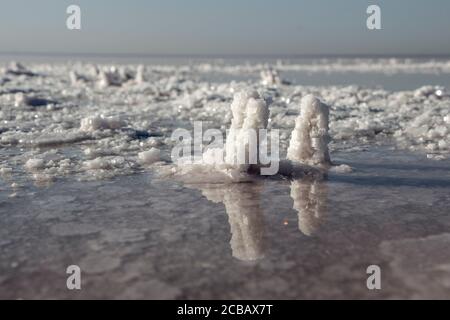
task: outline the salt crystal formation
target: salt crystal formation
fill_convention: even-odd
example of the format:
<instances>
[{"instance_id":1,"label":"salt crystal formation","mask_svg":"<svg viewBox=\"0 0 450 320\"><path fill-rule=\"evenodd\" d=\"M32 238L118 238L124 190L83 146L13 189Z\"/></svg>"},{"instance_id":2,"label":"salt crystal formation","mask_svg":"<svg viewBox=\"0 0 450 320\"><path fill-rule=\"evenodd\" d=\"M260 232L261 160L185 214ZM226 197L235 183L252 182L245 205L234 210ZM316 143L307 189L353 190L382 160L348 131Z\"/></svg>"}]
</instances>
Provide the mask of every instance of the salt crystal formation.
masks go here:
<instances>
[{"instance_id":1,"label":"salt crystal formation","mask_svg":"<svg viewBox=\"0 0 450 320\"><path fill-rule=\"evenodd\" d=\"M144 164L152 164L156 162L160 161L160 150L156 148L151 148L150 150L139 153L138 156L139 160Z\"/></svg>"},{"instance_id":2,"label":"salt crystal formation","mask_svg":"<svg viewBox=\"0 0 450 320\"><path fill-rule=\"evenodd\" d=\"M287 158L292 161L296 161L305 164L319 166L328 166L331 164L328 147L330 139L328 121L329 123L329 107L312 95L308 95L302 98L301 105L301 112L295 122L295 127L292 133L287 154Z\"/></svg>"},{"instance_id":3,"label":"salt crystal formation","mask_svg":"<svg viewBox=\"0 0 450 320\"><path fill-rule=\"evenodd\" d=\"M72 71L69 74L69 79L72 85L77 85L85 83L89 81L90 80L86 77L77 73L78 72Z\"/></svg>"},{"instance_id":4,"label":"salt crystal formation","mask_svg":"<svg viewBox=\"0 0 450 320\"><path fill-rule=\"evenodd\" d=\"M256 91L243 91L235 94L231 105L232 117L230 128L227 134L227 139L224 148L209 148L203 152L201 159L196 159L192 165L191 161L191 157L185 157L177 160L178 169L175 167L176 175L197 179L201 177L209 182L219 181L224 182L236 182L249 180L247 173L253 165L257 166L261 164L259 155L260 141L261 136L265 139L265 132L260 132L260 129L266 129L268 124L269 112L267 104Z\"/></svg>"},{"instance_id":5,"label":"salt crystal formation","mask_svg":"<svg viewBox=\"0 0 450 320\"><path fill-rule=\"evenodd\" d=\"M163 154L170 154L173 144L169 136L177 128L189 128L192 121L207 121L208 127L225 131L228 122L232 122L231 130L236 137L244 125L247 105L237 97L234 105L242 104L242 110L230 113L230 104L236 92L245 91L249 97L255 90L273 98L270 107L270 128L280 129L280 153L287 152L291 131L301 119L296 120L302 98L309 93L319 96L333 107L330 113L329 133L333 138L333 146L342 151L357 150L373 145L394 144L400 148L420 153L430 159L447 161L450 155L450 95L446 87L430 86L399 91L350 85L280 86L273 85L269 88L258 82L236 81L223 81L211 82L207 77L216 77L215 73L242 77L245 72L254 79L260 76L260 71L268 68L266 64L260 63L228 65L224 64L161 65L151 64L143 68L132 64L119 66L77 62L61 63L35 63L25 66L18 63L0 65L0 168L12 168L12 180L24 181L32 175L23 165L31 158L44 159L45 167L39 171L54 177L65 176L83 180L103 177L93 177L93 170L107 172L107 177L139 172L143 164L137 155L157 146ZM331 59L302 64L294 63L277 64L276 69L285 72L359 72L366 73L381 72L435 74L450 74L450 60L423 60L351 59L344 61ZM209 178L218 182L248 181L253 168L248 160L240 165L231 160L228 164L223 157L227 148L232 150L227 157L236 158L236 145L251 147L240 140L227 139L225 149L208 149L202 154L205 164L194 168L178 167L177 170L200 182ZM314 156L317 161L297 160L295 149L299 149L294 142L290 148L290 155L295 160L280 162L280 173L302 178L305 167L319 169L322 157ZM106 88L98 90L99 77L102 72L113 74L112 79L106 81ZM340 175L352 170L347 167L331 168ZM150 136L139 132L159 132L158 136ZM100 158L89 166L84 162ZM301 142L303 135L292 134ZM317 137L310 137L312 147ZM252 100L263 100L256 94Z\"/></svg>"},{"instance_id":6,"label":"salt crystal formation","mask_svg":"<svg viewBox=\"0 0 450 320\"><path fill-rule=\"evenodd\" d=\"M237 179L242 179L241 173L249 172L252 165L260 166L262 164L259 153L261 145L265 141L266 137L264 130L268 126L269 112L267 104L256 91L243 91L235 94L231 105L232 117L230 128L228 132L225 148L225 163L221 162L224 150L217 148L206 150L203 154L203 164L218 171L227 172L230 177ZM296 122L288 151L288 159L297 162L310 166L330 166L330 159L328 149L329 136L328 127L329 110L327 106L311 95L303 97L302 104L302 112ZM292 170L304 169L290 165L291 171L283 169L280 173L290 175L298 175L298 171L295 174ZM197 166L197 170L209 170ZM305 166L304 170L311 170Z\"/></svg>"},{"instance_id":7,"label":"salt crystal formation","mask_svg":"<svg viewBox=\"0 0 450 320\"><path fill-rule=\"evenodd\" d=\"M81 122L80 129L81 131L90 132L97 130L112 129L110 130L122 128L125 124L125 122L121 120L117 117L106 117L102 115L100 116L93 116L82 119Z\"/></svg>"},{"instance_id":8,"label":"salt crystal formation","mask_svg":"<svg viewBox=\"0 0 450 320\"><path fill-rule=\"evenodd\" d=\"M112 86L121 86L122 82L118 73L116 69L109 71L100 71L98 80L97 84L100 89L106 88Z\"/></svg>"},{"instance_id":9,"label":"salt crystal formation","mask_svg":"<svg viewBox=\"0 0 450 320\"><path fill-rule=\"evenodd\" d=\"M250 164L260 164L259 159L260 129L266 129L268 124L269 112L267 104L256 91L246 91L235 94L231 106L232 116L233 116L228 134L225 148L226 156L226 163L244 165L247 169Z\"/></svg>"},{"instance_id":10,"label":"salt crystal formation","mask_svg":"<svg viewBox=\"0 0 450 320\"><path fill-rule=\"evenodd\" d=\"M145 67L143 65L139 65L136 72L135 81L137 84L141 84L145 83L145 79L144 75L145 71Z\"/></svg>"},{"instance_id":11,"label":"salt crystal formation","mask_svg":"<svg viewBox=\"0 0 450 320\"><path fill-rule=\"evenodd\" d=\"M323 219L326 212L327 194L327 185L320 179L302 179L300 180L295 180L291 182L291 190L290 195L294 202L293 208L298 212L298 226L300 231L307 236L312 236L318 229L320 224Z\"/></svg>"},{"instance_id":12,"label":"salt crystal formation","mask_svg":"<svg viewBox=\"0 0 450 320\"><path fill-rule=\"evenodd\" d=\"M43 159L30 159L26 162L25 167L26 169L33 172L41 169L45 168L45 163Z\"/></svg>"},{"instance_id":13,"label":"salt crystal formation","mask_svg":"<svg viewBox=\"0 0 450 320\"><path fill-rule=\"evenodd\" d=\"M266 68L268 69L264 69L260 72L261 82L262 84L268 86L278 85L282 84L282 82L279 74L277 70L272 68Z\"/></svg>"}]
</instances>

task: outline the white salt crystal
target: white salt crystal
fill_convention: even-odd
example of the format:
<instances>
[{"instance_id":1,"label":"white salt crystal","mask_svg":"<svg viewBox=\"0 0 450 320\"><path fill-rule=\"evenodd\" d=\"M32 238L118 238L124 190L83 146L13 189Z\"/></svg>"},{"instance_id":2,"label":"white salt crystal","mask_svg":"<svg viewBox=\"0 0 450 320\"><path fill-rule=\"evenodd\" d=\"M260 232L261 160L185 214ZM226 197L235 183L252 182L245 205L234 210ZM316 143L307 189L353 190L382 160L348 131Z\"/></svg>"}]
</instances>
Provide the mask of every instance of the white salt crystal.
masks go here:
<instances>
[{"instance_id":1,"label":"white salt crystal","mask_svg":"<svg viewBox=\"0 0 450 320\"><path fill-rule=\"evenodd\" d=\"M33 171L40 170L45 168L45 164L44 160L36 158L34 159L29 159L25 164L25 168L29 171Z\"/></svg>"},{"instance_id":2,"label":"white salt crystal","mask_svg":"<svg viewBox=\"0 0 450 320\"><path fill-rule=\"evenodd\" d=\"M160 150L156 148L151 148L151 149L147 151L141 152L138 155L138 157L141 162L145 164L151 164L157 162L161 160L160 155Z\"/></svg>"},{"instance_id":3,"label":"white salt crystal","mask_svg":"<svg viewBox=\"0 0 450 320\"><path fill-rule=\"evenodd\" d=\"M84 164L87 169L92 170L107 169L111 167L110 163L105 159L101 158L96 158L96 159L85 161Z\"/></svg>"},{"instance_id":4,"label":"white salt crystal","mask_svg":"<svg viewBox=\"0 0 450 320\"><path fill-rule=\"evenodd\" d=\"M91 132L96 130L113 129L119 129L127 124L118 117L91 116L81 120L80 131Z\"/></svg>"},{"instance_id":5,"label":"white salt crystal","mask_svg":"<svg viewBox=\"0 0 450 320\"><path fill-rule=\"evenodd\" d=\"M336 166L332 166L330 169L330 171L337 173L349 173L353 171L353 169L349 166L345 164L343 164Z\"/></svg>"},{"instance_id":6,"label":"white salt crystal","mask_svg":"<svg viewBox=\"0 0 450 320\"><path fill-rule=\"evenodd\" d=\"M278 85L282 83L281 79L277 70L272 68L267 68L269 69L262 70L260 73L261 79L261 83L264 85Z\"/></svg>"},{"instance_id":7,"label":"white salt crystal","mask_svg":"<svg viewBox=\"0 0 450 320\"><path fill-rule=\"evenodd\" d=\"M135 81L137 84L141 84L145 83L144 73L145 71L145 67L143 65L139 65L137 69L136 75L135 77Z\"/></svg>"},{"instance_id":8,"label":"white salt crystal","mask_svg":"<svg viewBox=\"0 0 450 320\"><path fill-rule=\"evenodd\" d=\"M231 107L233 116L225 147L226 153L226 162L230 164L248 165L252 163L250 160L251 158L258 159L259 147L259 143L258 138L260 129L266 129L268 124L269 112L266 102L261 98L257 92L253 91L248 91L235 94Z\"/></svg>"},{"instance_id":9,"label":"white salt crystal","mask_svg":"<svg viewBox=\"0 0 450 320\"><path fill-rule=\"evenodd\" d=\"M330 140L329 133L329 107L318 99L312 95L308 95L302 98L301 105L301 112L295 122L295 127L292 133L286 157L290 160L312 165L326 166L331 164L328 148L328 144Z\"/></svg>"}]
</instances>

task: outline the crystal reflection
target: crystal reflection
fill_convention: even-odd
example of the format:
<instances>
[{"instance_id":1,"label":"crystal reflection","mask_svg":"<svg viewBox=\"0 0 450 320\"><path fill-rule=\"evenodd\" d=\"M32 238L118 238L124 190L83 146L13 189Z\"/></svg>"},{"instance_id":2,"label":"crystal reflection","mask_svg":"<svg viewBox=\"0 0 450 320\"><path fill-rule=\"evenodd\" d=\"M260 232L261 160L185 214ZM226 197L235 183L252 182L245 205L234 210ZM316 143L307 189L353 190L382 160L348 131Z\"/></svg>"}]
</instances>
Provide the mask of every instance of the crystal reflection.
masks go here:
<instances>
[{"instance_id":1,"label":"crystal reflection","mask_svg":"<svg viewBox=\"0 0 450 320\"><path fill-rule=\"evenodd\" d=\"M262 184L253 182L251 183L219 184L203 184L187 185L191 188L199 189L208 200L215 203L223 203L227 214L231 232L231 238L230 243L233 257L243 261L252 261L260 259L264 257L266 248L264 239L265 227L263 212L261 208L261 198ZM290 186L290 195L293 200L293 208L297 211L298 217L298 225L299 229L304 235L311 236L315 234L319 228L326 214L327 190L326 182L323 179L315 177L303 177L302 179L292 180Z\"/></svg>"},{"instance_id":2,"label":"crystal reflection","mask_svg":"<svg viewBox=\"0 0 450 320\"><path fill-rule=\"evenodd\" d=\"M299 180L292 180L290 188L290 194L294 203L293 208L298 212L298 226L300 231L307 236L312 236L319 228L324 218L327 209L326 205L327 201L327 188L326 184L322 179L312 178L306 178Z\"/></svg>"},{"instance_id":3,"label":"crystal reflection","mask_svg":"<svg viewBox=\"0 0 450 320\"><path fill-rule=\"evenodd\" d=\"M261 185L252 183L239 183L227 185L196 185L207 199L215 203L224 203L231 231L231 238L230 243L233 257L243 261L251 261L260 259L264 257L264 223L263 214L260 205L260 197Z\"/></svg>"}]
</instances>

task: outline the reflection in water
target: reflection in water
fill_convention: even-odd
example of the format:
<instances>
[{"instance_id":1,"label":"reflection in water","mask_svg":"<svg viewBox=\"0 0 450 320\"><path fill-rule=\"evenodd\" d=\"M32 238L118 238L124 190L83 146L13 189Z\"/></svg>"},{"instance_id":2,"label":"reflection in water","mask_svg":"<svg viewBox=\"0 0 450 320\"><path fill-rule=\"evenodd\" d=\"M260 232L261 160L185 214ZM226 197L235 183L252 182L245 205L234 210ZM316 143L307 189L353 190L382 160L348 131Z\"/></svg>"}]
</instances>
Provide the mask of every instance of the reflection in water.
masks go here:
<instances>
[{"instance_id":1,"label":"reflection in water","mask_svg":"<svg viewBox=\"0 0 450 320\"><path fill-rule=\"evenodd\" d=\"M321 179L308 179L296 180L291 181L291 192L290 194L294 202L293 208L298 212L298 220L299 230L304 234L308 236L312 235L317 231L326 212L327 192L326 183Z\"/></svg>"},{"instance_id":2,"label":"reflection in water","mask_svg":"<svg viewBox=\"0 0 450 320\"><path fill-rule=\"evenodd\" d=\"M201 189L203 195L209 200L216 203L223 203L227 213L231 231L231 239L230 243L232 251L232 255L239 260L248 261L257 260L264 257L264 222L262 212L260 206L260 190L261 186L259 184L241 183L236 184L224 185L197 185L196 187Z\"/></svg>"},{"instance_id":3,"label":"reflection in water","mask_svg":"<svg viewBox=\"0 0 450 320\"><path fill-rule=\"evenodd\" d=\"M264 221L260 203L261 184L257 183L237 183L233 184L202 184L188 185L188 187L199 189L208 200L217 203L224 203L231 230L231 239L230 243L233 257L243 261L252 261L260 259L264 257L265 250L264 235ZM310 177L304 177L300 180L292 180L291 185L290 194L294 202L293 208L298 212L298 219L299 229L304 235L311 236L316 232L325 214L326 210L327 191L326 184L322 179Z\"/></svg>"}]
</instances>

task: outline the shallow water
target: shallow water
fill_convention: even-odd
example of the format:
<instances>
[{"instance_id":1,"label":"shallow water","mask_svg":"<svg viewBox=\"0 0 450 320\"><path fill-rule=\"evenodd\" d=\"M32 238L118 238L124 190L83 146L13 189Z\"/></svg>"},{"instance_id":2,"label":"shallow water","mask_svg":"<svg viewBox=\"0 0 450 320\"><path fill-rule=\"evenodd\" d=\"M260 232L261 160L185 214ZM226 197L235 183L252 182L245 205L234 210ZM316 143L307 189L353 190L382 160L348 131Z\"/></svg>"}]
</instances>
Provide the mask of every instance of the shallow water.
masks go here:
<instances>
[{"instance_id":1,"label":"shallow water","mask_svg":"<svg viewBox=\"0 0 450 320\"><path fill-rule=\"evenodd\" d=\"M348 152L334 154L335 160L349 164L354 168L354 172L343 174L331 173L325 181L304 180L296 181L273 179L230 185L185 185L169 180L161 180L150 173L122 176L109 180L89 182L59 181L47 187L34 188L25 194L12 198L1 197L2 215L0 277L0 298L235 298L447 298L450 293L450 257L447 253L450 242L450 219L448 208L450 197L450 161L433 161L416 154L397 151L387 147L378 147L365 152ZM82 291L67 291L65 268L72 263L82 268ZM382 272L382 291L369 291L366 286L366 267L373 264L380 265Z\"/></svg>"},{"instance_id":2,"label":"shallow water","mask_svg":"<svg viewBox=\"0 0 450 320\"><path fill-rule=\"evenodd\" d=\"M371 64L357 62L353 65L331 62L331 72L322 72L329 65L320 62L314 72L287 70L281 75L294 84L263 85L259 78L259 67L219 63L210 65L206 70L195 64L148 65L144 84L131 81L99 88L98 68L109 71L111 66L59 62L37 61L29 66L39 74L33 77L5 75L0 92L0 298L231 298L235 299L338 298L448 298L450 294L450 217L448 207L450 198L449 91L449 62L410 65L395 62L391 65L401 71L391 74L383 73L381 62L374 72L364 72ZM317 95L331 105L331 157L334 162L352 167L349 173L330 172L325 180L306 179L293 181L277 176L248 183L222 184L186 184L160 176L161 167L170 167L171 133L178 128L192 129L193 121L204 120L204 128L226 129L230 121L230 105L234 92L241 89L257 90L271 99L269 128L281 129L281 154L285 152L302 97L309 93ZM69 291L66 287L66 268L74 263L82 269L82 291ZM371 291L366 288L366 268L373 264L381 266L383 290ZM84 128L83 121L94 115L112 116L121 127ZM156 146L161 150L163 164L142 165L137 154ZM15 101L17 92L56 101L40 107ZM136 61L123 61L125 71L136 72ZM75 69L82 79L72 84L67 74ZM43 162L40 168L28 168L28 160ZM92 159L99 159L100 166L90 166ZM418 88L428 84L443 86ZM350 67L355 71L341 73Z\"/></svg>"}]
</instances>

